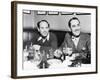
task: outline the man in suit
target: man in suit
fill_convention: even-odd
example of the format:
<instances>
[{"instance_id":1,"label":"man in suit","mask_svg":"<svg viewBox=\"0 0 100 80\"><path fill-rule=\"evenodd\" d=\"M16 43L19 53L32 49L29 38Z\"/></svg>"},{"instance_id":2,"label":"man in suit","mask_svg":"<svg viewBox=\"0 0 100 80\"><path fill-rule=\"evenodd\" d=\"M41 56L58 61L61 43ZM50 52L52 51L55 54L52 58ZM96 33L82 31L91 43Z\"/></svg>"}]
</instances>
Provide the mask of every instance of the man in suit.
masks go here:
<instances>
[{"instance_id":1,"label":"man in suit","mask_svg":"<svg viewBox=\"0 0 100 80\"><path fill-rule=\"evenodd\" d=\"M30 42L32 43L29 43L33 46L32 47L35 45L40 46L41 55L42 53L43 55L42 56L42 60L40 64L39 63L39 68L43 68L43 63L45 66L45 68L48 68L49 64L47 62L47 55L52 55L50 54L46 54L51 52L49 52L52 48L53 50L57 48L57 39L55 35L56 34L54 34L48 30L50 30L50 24L47 22L49 21L43 20L40 21L37 23L37 28L38 32L33 34L33 37L31 41Z\"/></svg>"},{"instance_id":2,"label":"man in suit","mask_svg":"<svg viewBox=\"0 0 100 80\"><path fill-rule=\"evenodd\" d=\"M54 48L56 49L57 47L57 39L55 35L56 34L54 34L51 32L49 32L50 28L50 24L45 20L42 20L38 22L37 25L38 32L34 34L33 35L32 43L33 45L36 44L42 46Z\"/></svg>"},{"instance_id":3,"label":"man in suit","mask_svg":"<svg viewBox=\"0 0 100 80\"><path fill-rule=\"evenodd\" d=\"M78 58L76 59L80 61L80 59L82 63L90 63L90 58L91 48L91 44L90 39L91 41L90 35L86 33L82 33L80 29L81 29L80 22L78 18L76 17L74 17L70 19L68 23L70 30L70 32L66 33L64 41L61 47L65 57L67 55L68 56L72 56L74 53L75 57L76 58ZM70 65L73 66L75 65Z\"/></svg>"}]
</instances>

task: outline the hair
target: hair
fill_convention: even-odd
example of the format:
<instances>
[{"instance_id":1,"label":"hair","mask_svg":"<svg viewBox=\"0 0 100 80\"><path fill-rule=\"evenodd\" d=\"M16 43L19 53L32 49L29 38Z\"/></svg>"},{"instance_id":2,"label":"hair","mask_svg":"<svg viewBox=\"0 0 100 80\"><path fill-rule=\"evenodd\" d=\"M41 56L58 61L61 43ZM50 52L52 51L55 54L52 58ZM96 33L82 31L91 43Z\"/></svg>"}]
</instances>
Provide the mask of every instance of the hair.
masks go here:
<instances>
[{"instance_id":1,"label":"hair","mask_svg":"<svg viewBox=\"0 0 100 80\"><path fill-rule=\"evenodd\" d=\"M50 25L47 20L42 20L38 22L37 23L37 27L40 28L40 24L41 22L45 22L49 25L47 26L50 27Z\"/></svg>"},{"instance_id":2,"label":"hair","mask_svg":"<svg viewBox=\"0 0 100 80\"><path fill-rule=\"evenodd\" d=\"M69 20L68 25L70 28L71 26L71 21L74 20L78 20L80 25L80 22L78 18L77 17L73 17Z\"/></svg>"}]
</instances>

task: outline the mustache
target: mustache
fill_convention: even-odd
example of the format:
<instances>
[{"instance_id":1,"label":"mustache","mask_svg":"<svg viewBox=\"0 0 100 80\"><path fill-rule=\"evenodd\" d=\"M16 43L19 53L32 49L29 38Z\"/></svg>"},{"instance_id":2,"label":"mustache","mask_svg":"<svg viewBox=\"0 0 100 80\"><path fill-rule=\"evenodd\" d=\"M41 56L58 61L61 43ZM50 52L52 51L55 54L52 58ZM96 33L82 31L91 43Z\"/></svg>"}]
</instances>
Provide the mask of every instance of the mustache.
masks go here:
<instances>
[{"instance_id":1,"label":"mustache","mask_svg":"<svg viewBox=\"0 0 100 80\"><path fill-rule=\"evenodd\" d=\"M76 29L75 31L80 31L80 29Z\"/></svg>"},{"instance_id":2,"label":"mustache","mask_svg":"<svg viewBox=\"0 0 100 80\"><path fill-rule=\"evenodd\" d=\"M49 33L45 31L44 31L43 33Z\"/></svg>"}]
</instances>

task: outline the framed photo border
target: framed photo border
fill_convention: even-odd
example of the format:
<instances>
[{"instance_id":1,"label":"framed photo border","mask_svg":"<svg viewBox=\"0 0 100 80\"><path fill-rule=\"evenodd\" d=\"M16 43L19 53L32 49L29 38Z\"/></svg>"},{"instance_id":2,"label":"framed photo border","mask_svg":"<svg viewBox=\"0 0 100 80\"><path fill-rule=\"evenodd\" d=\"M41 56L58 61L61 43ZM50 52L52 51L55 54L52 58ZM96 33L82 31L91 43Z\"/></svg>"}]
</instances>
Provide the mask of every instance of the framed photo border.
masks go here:
<instances>
[{"instance_id":1,"label":"framed photo border","mask_svg":"<svg viewBox=\"0 0 100 80\"><path fill-rule=\"evenodd\" d=\"M98 52L98 46L97 48L98 44L97 41L98 43L98 7L96 6L80 5L72 4L64 4L52 3L48 3L34 2L20 1L12 1L11 4L11 78L17 79L20 78L25 78L40 77L46 77L55 76L59 76L74 75L89 74L93 74L98 73L98 55L97 50ZM77 7L84 8L92 8L96 9L96 26L95 24L96 28L96 71L94 72L84 72L80 73L82 72L78 73L68 73L58 74L54 74L40 75L25 76L17 76L17 4L26 4L31 5L29 4L33 5L31 4L38 5L46 5L50 6L48 5L53 6L68 7L75 7L79 8Z\"/></svg>"}]
</instances>

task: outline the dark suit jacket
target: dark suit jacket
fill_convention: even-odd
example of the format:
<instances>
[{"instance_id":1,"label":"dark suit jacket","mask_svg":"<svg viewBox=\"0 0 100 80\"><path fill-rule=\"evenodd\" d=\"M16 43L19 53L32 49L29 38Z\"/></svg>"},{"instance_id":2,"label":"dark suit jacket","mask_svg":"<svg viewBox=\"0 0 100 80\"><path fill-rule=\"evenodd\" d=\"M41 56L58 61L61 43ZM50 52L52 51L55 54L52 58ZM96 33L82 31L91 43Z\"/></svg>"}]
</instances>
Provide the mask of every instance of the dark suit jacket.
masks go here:
<instances>
[{"instance_id":1,"label":"dark suit jacket","mask_svg":"<svg viewBox=\"0 0 100 80\"><path fill-rule=\"evenodd\" d=\"M75 53L82 53L82 58L81 56L82 63L86 63L85 64L89 63L90 65L91 61L91 43L90 39L91 41L90 35L89 35L86 33L80 33L80 36L79 41L77 47L75 47L73 40L72 42L72 37L71 33L66 33L64 41L61 47L61 49L67 45L67 47L72 48L74 54ZM83 57L85 54L85 58ZM84 49L84 53L83 51Z\"/></svg>"},{"instance_id":2,"label":"dark suit jacket","mask_svg":"<svg viewBox=\"0 0 100 80\"><path fill-rule=\"evenodd\" d=\"M62 47L65 47L67 44L67 47L72 48L73 52L80 52L84 49L88 51L91 51L91 45L90 47L91 44L90 39L91 41L90 37L91 36L86 33L80 33L80 36L79 41L77 47L75 47L73 40L72 42L72 37L71 33L66 33L64 41L62 45Z\"/></svg>"},{"instance_id":3,"label":"dark suit jacket","mask_svg":"<svg viewBox=\"0 0 100 80\"><path fill-rule=\"evenodd\" d=\"M29 41L28 44L29 45L32 43L33 46L34 44L46 47L50 47L56 49L57 47L57 39L55 35L56 34L54 34L50 32L49 34L50 36L49 35L49 40L45 39L47 40L43 43L41 38L41 40L38 40L40 36L40 34L38 33L34 33L33 36L32 40Z\"/></svg>"}]
</instances>

